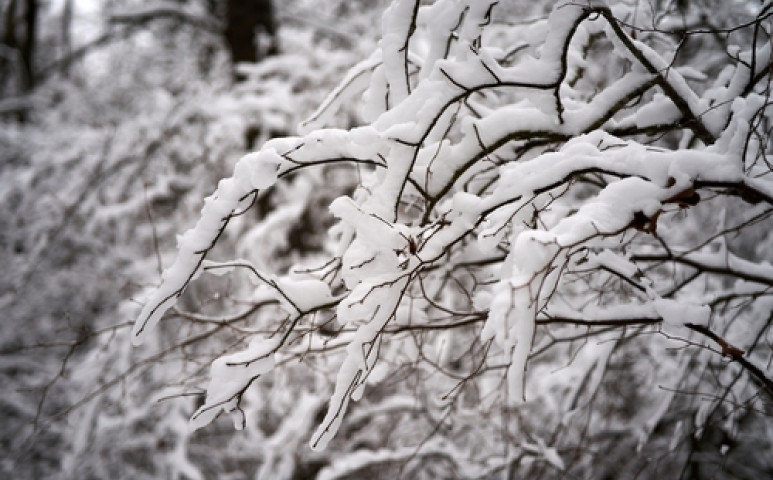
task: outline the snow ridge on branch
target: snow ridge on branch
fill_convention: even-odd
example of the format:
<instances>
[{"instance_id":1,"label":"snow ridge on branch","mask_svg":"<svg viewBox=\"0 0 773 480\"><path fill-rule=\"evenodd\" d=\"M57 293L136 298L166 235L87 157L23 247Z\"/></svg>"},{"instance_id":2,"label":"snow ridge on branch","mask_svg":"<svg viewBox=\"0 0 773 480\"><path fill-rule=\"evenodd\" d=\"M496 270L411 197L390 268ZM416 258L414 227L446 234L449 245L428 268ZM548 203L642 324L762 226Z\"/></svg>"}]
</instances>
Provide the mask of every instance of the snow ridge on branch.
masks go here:
<instances>
[{"instance_id":1,"label":"snow ridge on branch","mask_svg":"<svg viewBox=\"0 0 773 480\"><path fill-rule=\"evenodd\" d=\"M222 411L235 412L239 427L245 423L239 404L247 388L298 348L298 337L323 350L327 341L313 324L316 313L328 312L339 327L340 360L326 413L310 441L313 449L324 449L339 430L351 402L362 399L368 384L381 381L380 366L419 354L407 352L411 333L435 331L466 332L465 343L481 345L472 373L450 389L454 393L475 377L481 380L481 396L509 405L530 400L526 375L533 355L561 343L553 334L554 325L592 330L640 328L683 339L720 315L709 298L691 295L692 277L665 289L683 267L770 287L773 268L722 252L710 241L701 244L673 227L718 196L773 206L773 181L765 155L748 146L762 119L770 113L770 100L759 87L747 88L770 63L770 45L742 55L720 85L700 92L655 48L633 36L620 18L626 18L626 8L607 9L565 3L517 39L533 47L512 53L487 44L489 31L497 32L495 3L445 0L424 7L417 1L397 0L384 15L382 41L371 57L357 65L304 125L306 135L268 141L259 152L244 156L205 204L198 224L179 238L179 255L147 302L134 326L133 341L142 342L201 270L205 258L230 223L266 189L301 169L344 164L355 165L363 179L355 193L331 201L330 212L337 219L327 250L330 259L321 269L283 275L265 274L249 267L285 310L288 318L270 336L256 336L244 351L223 355L212 363L206 401L190 420L194 429L206 425ZM596 90L588 87L590 44L604 40L612 65L623 65L621 74ZM367 125L347 130L322 128L339 106L360 96ZM598 375L609 360L611 350L592 353L587 376ZM559 470L566 467L556 451L540 442L536 451ZM613 294L604 289L607 284L619 285Z\"/></svg>"}]
</instances>

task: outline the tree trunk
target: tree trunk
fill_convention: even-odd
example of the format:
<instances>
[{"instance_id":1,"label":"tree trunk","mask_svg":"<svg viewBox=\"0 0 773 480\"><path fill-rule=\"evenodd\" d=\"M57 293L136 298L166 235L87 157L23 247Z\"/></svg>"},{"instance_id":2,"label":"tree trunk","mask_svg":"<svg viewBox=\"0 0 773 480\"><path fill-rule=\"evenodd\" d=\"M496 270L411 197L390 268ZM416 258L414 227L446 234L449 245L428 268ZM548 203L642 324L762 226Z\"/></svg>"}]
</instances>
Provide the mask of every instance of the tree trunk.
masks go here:
<instances>
[{"instance_id":1,"label":"tree trunk","mask_svg":"<svg viewBox=\"0 0 773 480\"><path fill-rule=\"evenodd\" d=\"M25 12L24 16L25 34L20 46L20 51L22 60L25 78L25 82L21 87L26 91L31 90L35 85L35 77L33 65L36 45L36 32L37 24L38 0L27 0L25 3Z\"/></svg>"},{"instance_id":2,"label":"tree trunk","mask_svg":"<svg viewBox=\"0 0 773 480\"><path fill-rule=\"evenodd\" d=\"M277 53L276 24L272 0L228 0L227 4L225 36L233 63L246 62L254 63L267 56Z\"/></svg>"},{"instance_id":3,"label":"tree trunk","mask_svg":"<svg viewBox=\"0 0 773 480\"><path fill-rule=\"evenodd\" d=\"M60 70L63 77L69 78L72 52L72 28L73 6L73 0L65 0L61 21L61 40L62 48L61 57L62 61Z\"/></svg>"}]
</instances>

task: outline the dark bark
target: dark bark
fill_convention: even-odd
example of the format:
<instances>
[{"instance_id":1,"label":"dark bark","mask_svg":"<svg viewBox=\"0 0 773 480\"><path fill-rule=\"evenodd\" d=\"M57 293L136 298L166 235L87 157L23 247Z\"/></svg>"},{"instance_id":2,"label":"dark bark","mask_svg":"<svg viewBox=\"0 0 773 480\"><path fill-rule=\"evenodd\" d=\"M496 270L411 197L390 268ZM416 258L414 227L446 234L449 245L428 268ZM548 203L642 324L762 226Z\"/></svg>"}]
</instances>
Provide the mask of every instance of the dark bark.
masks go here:
<instances>
[{"instance_id":1,"label":"dark bark","mask_svg":"<svg viewBox=\"0 0 773 480\"><path fill-rule=\"evenodd\" d=\"M38 4L38 0L27 0L25 3L25 13L24 18L25 30L25 34L20 46L21 51L21 55L25 77L25 83L22 87L26 90L31 90L35 85L34 59L36 46L36 34L37 26Z\"/></svg>"},{"instance_id":2,"label":"dark bark","mask_svg":"<svg viewBox=\"0 0 773 480\"><path fill-rule=\"evenodd\" d=\"M22 2L10 0L3 12L3 30L1 42L5 48L5 52L0 58L3 87L8 87L9 81L13 83L10 77L16 72L18 89L24 92L31 90L35 83L33 64L36 46L36 37L38 6L38 0L27 0Z\"/></svg>"},{"instance_id":3,"label":"dark bark","mask_svg":"<svg viewBox=\"0 0 773 480\"><path fill-rule=\"evenodd\" d=\"M241 62L256 62L267 56L277 53L276 28L277 28L272 1L268 0L228 0L226 15L225 38L234 64ZM261 37L267 39L267 45L260 49L256 40Z\"/></svg>"},{"instance_id":4,"label":"dark bark","mask_svg":"<svg viewBox=\"0 0 773 480\"><path fill-rule=\"evenodd\" d=\"M61 39L62 49L60 71L63 77L69 77L70 71L70 62L72 54L72 29L73 7L73 0L65 0L61 21Z\"/></svg>"},{"instance_id":5,"label":"dark bark","mask_svg":"<svg viewBox=\"0 0 773 480\"><path fill-rule=\"evenodd\" d=\"M17 4L16 0L10 0L2 12L3 16L2 35L0 41L4 50L0 56L0 97L4 97L15 83L21 84L21 72L16 66L18 63L18 48L16 36L16 8ZM10 77L18 77L15 79Z\"/></svg>"}]
</instances>

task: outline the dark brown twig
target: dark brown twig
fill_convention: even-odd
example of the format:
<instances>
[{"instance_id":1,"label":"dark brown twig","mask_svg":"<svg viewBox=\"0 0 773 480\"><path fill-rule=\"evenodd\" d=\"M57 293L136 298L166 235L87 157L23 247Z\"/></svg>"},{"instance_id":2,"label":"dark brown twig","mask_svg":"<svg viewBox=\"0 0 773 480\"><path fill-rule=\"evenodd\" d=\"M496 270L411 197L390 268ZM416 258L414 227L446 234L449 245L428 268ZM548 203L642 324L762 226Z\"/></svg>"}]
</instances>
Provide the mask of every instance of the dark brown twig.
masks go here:
<instances>
[{"instance_id":1,"label":"dark brown twig","mask_svg":"<svg viewBox=\"0 0 773 480\"><path fill-rule=\"evenodd\" d=\"M763 371L743 357L745 351L734 346L705 326L691 323L685 323L685 327L702 334L710 338L720 346L722 356L726 356L737 362L752 375L760 381L769 395L773 396L773 380L767 377Z\"/></svg>"}]
</instances>

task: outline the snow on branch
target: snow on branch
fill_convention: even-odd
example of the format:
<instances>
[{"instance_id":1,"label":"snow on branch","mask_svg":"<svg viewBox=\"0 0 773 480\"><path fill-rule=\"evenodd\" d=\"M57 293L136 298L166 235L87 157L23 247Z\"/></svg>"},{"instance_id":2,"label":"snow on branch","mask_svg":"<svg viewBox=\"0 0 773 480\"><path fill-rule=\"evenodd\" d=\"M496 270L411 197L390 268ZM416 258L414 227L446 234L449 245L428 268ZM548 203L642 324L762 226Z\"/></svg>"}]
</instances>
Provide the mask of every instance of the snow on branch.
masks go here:
<instances>
[{"instance_id":1,"label":"snow on branch","mask_svg":"<svg viewBox=\"0 0 773 480\"><path fill-rule=\"evenodd\" d=\"M770 66L770 46L753 46L723 73L724 83L713 88L698 88L673 65L676 53L628 32L626 6L590 7L569 3L556 6L549 17L528 28L502 28L494 2L441 0L428 7L411 0L397 0L384 14L382 42L368 59L357 64L303 126L305 135L272 140L237 163L232 177L222 181L205 204L198 224L179 238L179 254L143 307L132 332L135 343L142 342L201 270L204 261L232 219L251 206L258 194L304 170L344 165L356 168L358 181L353 193L329 201L329 210L336 221L325 244L323 268L304 270L303 281L290 273L251 271L284 308L287 319L262 326L274 332L251 341L246 350L221 356L212 363L206 403L192 416L191 425L200 429L223 411L239 412L241 398L255 379L278 367L282 358L314 358L336 359L335 379L327 410L311 439L313 449L324 449L339 430L352 401L362 400L368 385L409 364L446 374L447 344L464 344L470 372L447 389L455 393L476 380L485 399L507 405L531 400L527 371L539 359L531 345L541 340L540 353L570 340L616 330L623 336L634 327L689 341L690 331L708 334L698 326L712 320L732 330L735 320L707 304L694 279L702 276L709 292L727 280L773 285L773 265L735 254L713 240L701 241L691 232L718 208L731 208L737 201L773 207L773 186L764 121L771 114L768 92L755 84L758 74ZM320 128L340 108L360 99L366 125L346 130ZM403 457L402 451L354 457L354 469ZM541 441L528 444L557 469L566 468L559 454ZM599 372L610 360L612 349L588 354ZM332 479L350 470L335 464L324 473ZM323 311L334 328L321 329L317 323ZM426 353L428 343L437 342L437 359ZM525 45L515 53L505 50L513 45Z\"/></svg>"}]
</instances>

